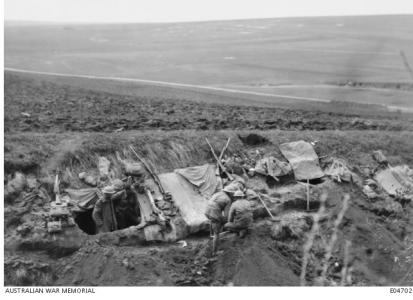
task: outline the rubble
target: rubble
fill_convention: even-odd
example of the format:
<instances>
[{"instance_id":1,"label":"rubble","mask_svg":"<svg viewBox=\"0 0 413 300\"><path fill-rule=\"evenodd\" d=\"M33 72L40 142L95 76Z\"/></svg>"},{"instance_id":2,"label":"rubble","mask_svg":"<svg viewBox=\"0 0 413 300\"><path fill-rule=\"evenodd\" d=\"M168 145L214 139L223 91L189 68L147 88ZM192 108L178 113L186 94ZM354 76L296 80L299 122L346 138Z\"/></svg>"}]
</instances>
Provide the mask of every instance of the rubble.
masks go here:
<instances>
[{"instance_id":1,"label":"rubble","mask_svg":"<svg viewBox=\"0 0 413 300\"><path fill-rule=\"evenodd\" d=\"M355 182L359 180L359 177L354 173L350 171L348 167L346 162L342 159L332 158L332 162L330 166L325 170L324 171L325 175L329 176L334 180L338 182Z\"/></svg>"},{"instance_id":2,"label":"rubble","mask_svg":"<svg viewBox=\"0 0 413 300\"><path fill-rule=\"evenodd\" d=\"M267 176L271 176L272 177L278 181L278 177L285 176L286 176L292 173L292 169L290 165L290 164L281 161L274 157L270 156L259 160L257 161L254 169L252 170L256 173Z\"/></svg>"}]
</instances>

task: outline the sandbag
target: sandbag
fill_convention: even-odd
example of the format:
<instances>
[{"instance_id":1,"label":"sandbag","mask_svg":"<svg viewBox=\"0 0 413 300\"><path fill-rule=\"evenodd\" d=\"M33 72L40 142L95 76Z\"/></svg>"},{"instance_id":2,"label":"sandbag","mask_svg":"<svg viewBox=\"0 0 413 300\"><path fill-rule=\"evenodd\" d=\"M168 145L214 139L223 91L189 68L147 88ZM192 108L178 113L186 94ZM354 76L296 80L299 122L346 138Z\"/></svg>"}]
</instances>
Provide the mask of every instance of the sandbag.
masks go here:
<instances>
[{"instance_id":1,"label":"sandbag","mask_svg":"<svg viewBox=\"0 0 413 300\"><path fill-rule=\"evenodd\" d=\"M125 175L138 177L143 176L146 174L146 170L142 163L136 162L126 161L122 161Z\"/></svg>"},{"instance_id":2,"label":"sandbag","mask_svg":"<svg viewBox=\"0 0 413 300\"><path fill-rule=\"evenodd\" d=\"M8 182L6 188L7 195L8 194L18 194L22 192L25 188L27 185L27 181L25 175L19 172L16 172L13 179Z\"/></svg>"},{"instance_id":3,"label":"sandbag","mask_svg":"<svg viewBox=\"0 0 413 300\"><path fill-rule=\"evenodd\" d=\"M109 176L110 166L110 161L105 157L99 157L98 160L98 168L100 176L100 177L105 178L106 178Z\"/></svg>"}]
</instances>

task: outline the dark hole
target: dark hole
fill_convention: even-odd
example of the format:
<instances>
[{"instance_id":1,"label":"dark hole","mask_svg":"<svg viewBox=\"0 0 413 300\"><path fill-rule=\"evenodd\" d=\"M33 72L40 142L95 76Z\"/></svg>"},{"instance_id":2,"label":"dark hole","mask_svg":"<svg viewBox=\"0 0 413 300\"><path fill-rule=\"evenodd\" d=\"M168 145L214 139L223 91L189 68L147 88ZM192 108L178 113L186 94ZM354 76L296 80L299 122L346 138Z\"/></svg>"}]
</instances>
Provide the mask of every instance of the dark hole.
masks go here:
<instances>
[{"instance_id":1,"label":"dark hole","mask_svg":"<svg viewBox=\"0 0 413 300\"><path fill-rule=\"evenodd\" d=\"M318 179L313 179L309 180L309 183L313 185L317 185L323 183L324 181L324 179L322 178L316 178ZM306 183L307 182L306 180L302 180L302 182Z\"/></svg>"},{"instance_id":2,"label":"dark hole","mask_svg":"<svg viewBox=\"0 0 413 300\"><path fill-rule=\"evenodd\" d=\"M93 209L92 209L85 211L76 213L74 219L79 228L86 233L90 235L92 235L96 234L96 226L92 216Z\"/></svg>"},{"instance_id":3,"label":"dark hole","mask_svg":"<svg viewBox=\"0 0 413 300\"><path fill-rule=\"evenodd\" d=\"M127 228L131 226L135 226L139 224L141 220L141 214L138 202L135 193L127 193L127 198L119 202L115 202L114 204L116 219L118 227L118 230ZM74 219L79 228L84 232L90 235L94 235L97 234L97 230L96 225L92 217L93 209L82 212L78 212L74 213Z\"/></svg>"},{"instance_id":4,"label":"dark hole","mask_svg":"<svg viewBox=\"0 0 413 300\"><path fill-rule=\"evenodd\" d=\"M141 214L136 194L132 192L127 192L127 197L120 202L122 203L115 203L115 212L117 220L118 225L118 229L123 229L127 228L131 226L135 226L139 224L141 220Z\"/></svg>"}]
</instances>

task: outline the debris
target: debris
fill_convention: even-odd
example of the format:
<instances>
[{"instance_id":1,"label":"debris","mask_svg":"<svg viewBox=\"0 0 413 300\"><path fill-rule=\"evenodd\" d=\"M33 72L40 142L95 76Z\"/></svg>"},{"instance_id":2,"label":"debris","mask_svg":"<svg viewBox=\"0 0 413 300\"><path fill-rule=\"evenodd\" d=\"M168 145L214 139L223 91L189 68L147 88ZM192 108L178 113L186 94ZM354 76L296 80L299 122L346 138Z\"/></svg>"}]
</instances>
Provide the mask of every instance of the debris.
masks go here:
<instances>
[{"instance_id":1,"label":"debris","mask_svg":"<svg viewBox=\"0 0 413 300\"><path fill-rule=\"evenodd\" d=\"M388 161L386 157L382 152L381 150L376 150L375 152L374 150L372 156L375 161L380 164L388 164Z\"/></svg>"},{"instance_id":2,"label":"debris","mask_svg":"<svg viewBox=\"0 0 413 300\"><path fill-rule=\"evenodd\" d=\"M280 149L282 153L287 159L290 163L293 169L295 176L296 180L309 180L321 178L324 174L319 165L319 161L318 157L313 148L311 144L301 140L296 142L286 143L280 145Z\"/></svg>"},{"instance_id":3,"label":"debris","mask_svg":"<svg viewBox=\"0 0 413 300\"><path fill-rule=\"evenodd\" d=\"M25 117L31 117L31 114L25 112L21 112L21 115Z\"/></svg>"},{"instance_id":4,"label":"debris","mask_svg":"<svg viewBox=\"0 0 413 300\"><path fill-rule=\"evenodd\" d=\"M405 198L409 198L409 199L413 197L413 179L410 175L412 171L409 167L405 166L398 166L384 169L377 171L374 177L377 182L389 195L397 197Z\"/></svg>"},{"instance_id":5,"label":"debris","mask_svg":"<svg viewBox=\"0 0 413 300\"><path fill-rule=\"evenodd\" d=\"M366 184L363 188L363 193L370 199L374 199L380 196L375 192L371 186Z\"/></svg>"},{"instance_id":6,"label":"debris","mask_svg":"<svg viewBox=\"0 0 413 300\"><path fill-rule=\"evenodd\" d=\"M183 248L187 247L187 242L185 240L181 240L176 243Z\"/></svg>"},{"instance_id":7,"label":"debris","mask_svg":"<svg viewBox=\"0 0 413 300\"><path fill-rule=\"evenodd\" d=\"M349 170L345 161L341 159L333 158L333 160L330 166L323 172L327 175L330 176L334 180L338 182L342 182L343 181L348 182L352 182L353 180L356 176L354 173Z\"/></svg>"},{"instance_id":8,"label":"debris","mask_svg":"<svg viewBox=\"0 0 413 300\"><path fill-rule=\"evenodd\" d=\"M257 161L254 169L253 170L254 172L259 174L271 176L272 177L278 181L278 177L288 175L292 172L292 168L291 168L290 164L281 161L274 157L270 156L259 160Z\"/></svg>"}]
</instances>

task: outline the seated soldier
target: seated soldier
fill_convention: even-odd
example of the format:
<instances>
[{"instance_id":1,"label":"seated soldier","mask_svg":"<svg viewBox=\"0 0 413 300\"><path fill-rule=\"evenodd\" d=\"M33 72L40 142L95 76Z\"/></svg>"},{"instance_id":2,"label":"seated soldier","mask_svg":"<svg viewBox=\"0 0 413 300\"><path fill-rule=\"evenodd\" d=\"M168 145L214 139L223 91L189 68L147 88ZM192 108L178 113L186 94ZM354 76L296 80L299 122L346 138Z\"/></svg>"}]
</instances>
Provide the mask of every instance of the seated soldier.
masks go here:
<instances>
[{"instance_id":1,"label":"seated soldier","mask_svg":"<svg viewBox=\"0 0 413 300\"><path fill-rule=\"evenodd\" d=\"M233 232L237 232L242 239L245 236L253 221L253 216L251 207L249 201L245 199L245 194L240 191L236 191L233 196L234 201L231 205L228 217L228 223L224 224L224 229Z\"/></svg>"}]
</instances>

